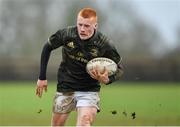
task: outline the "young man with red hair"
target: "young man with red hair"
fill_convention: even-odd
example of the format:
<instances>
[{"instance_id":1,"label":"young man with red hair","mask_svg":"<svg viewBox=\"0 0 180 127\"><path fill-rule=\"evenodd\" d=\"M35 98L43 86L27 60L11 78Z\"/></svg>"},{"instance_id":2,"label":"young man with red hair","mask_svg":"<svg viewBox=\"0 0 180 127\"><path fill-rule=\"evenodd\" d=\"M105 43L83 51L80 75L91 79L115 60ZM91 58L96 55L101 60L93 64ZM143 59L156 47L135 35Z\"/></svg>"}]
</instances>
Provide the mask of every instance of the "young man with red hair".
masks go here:
<instances>
[{"instance_id":1,"label":"young man with red hair","mask_svg":"<svg viewBox=\"0 0 180 127\"><path fill-rule=\"evenodd\" d=\"M67 27L67 28L59 30L49 38L47 43L44 45L41 56L40 72L38 81L37 82L36 95L41 97L44 90L47 91L47 85L46 74L47 66L51 51L62 46L62 61L59 68L58 73L57 93L54 98L53 110L52 121L52 126L63 126L70 112L76 109L78 114L77 119L77 126L90 126L95 119L97 111L99 111L99 102L100 100L99 95L100 87L100 83L105 84L109 84L116 80L120 78L122 70L121 71L120 62L121 58L117 51L113 45L108 38L97 30L97 18L96 11L90 8L84 8L78 13L76 26ZM118 69L117 73L109 77L106 69L103 73L99 73L97 68L91 71L90 76L86 71L86 66L87 62L96 57L106 57L111 59L115 61L118 65Z\"/></svg>"}]
</instances>

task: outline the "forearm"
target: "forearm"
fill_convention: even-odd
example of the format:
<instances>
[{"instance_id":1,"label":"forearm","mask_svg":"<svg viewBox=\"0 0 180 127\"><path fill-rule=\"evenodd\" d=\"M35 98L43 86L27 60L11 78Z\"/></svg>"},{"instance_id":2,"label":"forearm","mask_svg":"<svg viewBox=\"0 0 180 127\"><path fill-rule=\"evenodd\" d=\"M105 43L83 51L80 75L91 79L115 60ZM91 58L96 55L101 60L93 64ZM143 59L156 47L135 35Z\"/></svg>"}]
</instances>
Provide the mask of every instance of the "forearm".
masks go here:
<instances>
[{"instance_id":1,"label":"forearm","mask_svg":"<svg viewBox=\"0 0 180 127\"><path fill-rule=\"evenodd\" d=\"M123 66L121 60L117 65L118 68L117 69L116 73L114 75L110 76L109 77L109 83L107 84L109 84L120 79L124 72L123 69L124 71Z\"/></svg>"},{"instance_id":2,"label":"forearm","mask_svg":"<svg viewBox=\"0 0 180 127\"><path fill-rule=\"evenodd\" d=\"M40 70L39 75L39 79L42 80L46 80L46 72L49 59L52 49L53 50L51 46L47 43L46 43L43 48L41 55Z\"/></svg>"}]
</instances>

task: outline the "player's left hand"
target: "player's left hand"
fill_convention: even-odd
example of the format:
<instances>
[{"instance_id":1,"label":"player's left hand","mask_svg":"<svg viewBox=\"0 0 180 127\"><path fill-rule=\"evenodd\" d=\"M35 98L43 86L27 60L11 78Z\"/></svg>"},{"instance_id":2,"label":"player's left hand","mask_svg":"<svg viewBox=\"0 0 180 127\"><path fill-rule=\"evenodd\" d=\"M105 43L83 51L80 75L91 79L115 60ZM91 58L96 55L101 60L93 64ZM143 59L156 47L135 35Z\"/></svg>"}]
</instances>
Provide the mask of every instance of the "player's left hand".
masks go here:
<instances>
[{"instance_id":1,"label":"player's left hand","mask_svg":"<svg viewBox=\"0 0 180 127\"><path fill-rule=\"evenodd\" d=\"M101 83L105 84L109 83L109 81L108 72L106 68L104 68L104 69L101 73L98 66L97 66L90 71L90 75L92 78L97 80Z\"/></svg>"}]
</instances>

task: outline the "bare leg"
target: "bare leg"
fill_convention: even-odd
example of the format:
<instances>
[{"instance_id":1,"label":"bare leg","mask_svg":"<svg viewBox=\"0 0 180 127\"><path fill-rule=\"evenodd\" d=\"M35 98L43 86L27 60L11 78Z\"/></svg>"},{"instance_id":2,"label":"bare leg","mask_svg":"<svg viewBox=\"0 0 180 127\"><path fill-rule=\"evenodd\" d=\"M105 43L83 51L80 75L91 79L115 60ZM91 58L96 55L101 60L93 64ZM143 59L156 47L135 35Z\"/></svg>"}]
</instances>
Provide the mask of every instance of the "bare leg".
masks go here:
<instances>
[{"instance_id":1,"label":"bare leg","mask_svg":"<svg viewBox=\"0 0 180 127\"><path fill-rule=\"evenodd\" d=\"M96 116L97 110L95 107L80 107L77 109L78 115L77 122L77 126L91 126L93 122L94 121Z\"/></svg>"},{"instance_id":2,"label":"bare leg","mask_svg":"<svg viewBox=\"0 0 180 127\"><path fill-rule=\"evenodd\" d=\"M64 126L65 123L67 119L69 114L53 113L52 117L51 126Z\"/></svg>"}]
</instances>

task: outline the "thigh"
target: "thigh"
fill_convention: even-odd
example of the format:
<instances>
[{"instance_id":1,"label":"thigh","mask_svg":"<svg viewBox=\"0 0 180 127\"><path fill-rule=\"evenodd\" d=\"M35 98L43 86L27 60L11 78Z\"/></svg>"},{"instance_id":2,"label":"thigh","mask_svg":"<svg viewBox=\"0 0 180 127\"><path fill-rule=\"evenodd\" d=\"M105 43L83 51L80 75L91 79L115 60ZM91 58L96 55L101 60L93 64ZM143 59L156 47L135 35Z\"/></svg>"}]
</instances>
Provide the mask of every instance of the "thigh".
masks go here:
<instances>
[{"instance_id":1,"label":"thigh","mask_svg":"<svg viewBox=\"0 0 180 127\"><path fill-rule=\"evenodd\" d=\"M53 105L53 113L61 114L68 113L75 109L76 103L74 97L74 93L61 93L57 92L54 98Z\"/></svg>"},{"instance_id":2,"label":"thigh","mask_svg":"<svg viewBox=\"0 0 180 127\"><path fill-rule=\"evenodd\" d=\"M77 126L88 126L92 125L92 124L95 119L97 111L100 109L99 106L99 100L100 102L99 93L97 92L75 92L75 98L77 102L76 108L77 108L78 115L77 122Z\"/></svg>"},{"instance_id":3,"label":"thigh","mask_svg":"<svg viewBox=\"0 0 180 127\"><path fill-rule=\"evenodd\" d=\"M75 92L75 97L77 104L76 103L76 108L85 107L94 107L98 110L96 111L100 111L100 107L99 105L100 101L99 92Z\"/></svg>"}]
</instances>

